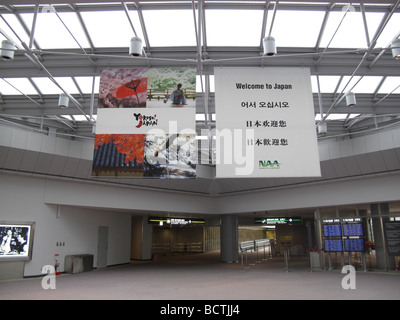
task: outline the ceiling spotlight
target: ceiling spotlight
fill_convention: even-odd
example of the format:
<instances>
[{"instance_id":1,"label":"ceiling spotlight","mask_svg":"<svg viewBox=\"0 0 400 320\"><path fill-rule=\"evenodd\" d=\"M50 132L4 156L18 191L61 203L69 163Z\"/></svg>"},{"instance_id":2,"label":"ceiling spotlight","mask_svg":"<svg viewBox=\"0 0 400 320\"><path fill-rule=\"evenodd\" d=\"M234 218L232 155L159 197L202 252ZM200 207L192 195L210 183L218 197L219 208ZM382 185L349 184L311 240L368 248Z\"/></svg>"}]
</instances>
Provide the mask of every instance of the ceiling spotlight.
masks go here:
<instances>
[{"instance_id":1,"label":"ceiling spotlight","mask_svg":"<svg viewBox=\"0 0 400 320\"><path fill-rule=\"evenodd\" d=\"M268 36L263 39L264 56L265 55L272 56L276 54L277 52L276 48L275 41L274 37L270 36Z\"/></svg>"},{"instance_id":2,"label":"ceiling spotlight","mask_svg":"<svg viewBox=\"0 0 400 320\"><path fill-rule=\"evenodd\" d=\"M13 42L9 40L3 40L2 43L0 50L1 54L1 59L4 60L13 60L14 58L14 54L15 46Z\"/></svg>"},{"instance_id":3,"label":"ceiling spotlight","mask_svg":"<svg viewBox=\"0 0 400 320\"><path fill-rule=\"evenodd\" d=\"M138 37L132 37L130 41L130 43L129 54L135 56L139 56L142 54L143 46L142 40Z\"/></svg>"},{"instance_id":4,"label":"ceiling spotlight","mask_svg":"<svg viewBox=\"0 0 400 320\"><path fill-rule=\"evenodd\" d=\"M325 122L320 122L319 124L318 122L317 131L318 129L318 134L325 135L327 134L327 123Z\"/></svg>"},{"instance_id":5,"label":"ceiling spotlight","mask_svg":"<svg viewBox=\"0 0 400 320\"><path fill-rule=\"evenodd\" d=\"M395 47L391 49L392 51L393 58L397 60L400 60L400 39L396 39L391 43L391 47Z\"/></svg>"},{"instance_id":6,"label":"ceiling spotlight","mask_svg":"<svg viewBox=\"0 0 400 320\"><path fill-rule=\"evenodd\" d=\"M356 106L356 100L355 93L351 92L348 92L346 95L346 104L348 107L352 107Z\"/></svg>"},{"instance_id":7,"label":"ceiling spotlight","mask_svg":"<svg viewBox=\"0 0 400 320\"><path fill-rule=\"evenodd\" d=\"M68 96L64 93L61 93L59 97L58 107L59 106L61 108L68 108L69 100Z\"/></svg>"}]
</instances>

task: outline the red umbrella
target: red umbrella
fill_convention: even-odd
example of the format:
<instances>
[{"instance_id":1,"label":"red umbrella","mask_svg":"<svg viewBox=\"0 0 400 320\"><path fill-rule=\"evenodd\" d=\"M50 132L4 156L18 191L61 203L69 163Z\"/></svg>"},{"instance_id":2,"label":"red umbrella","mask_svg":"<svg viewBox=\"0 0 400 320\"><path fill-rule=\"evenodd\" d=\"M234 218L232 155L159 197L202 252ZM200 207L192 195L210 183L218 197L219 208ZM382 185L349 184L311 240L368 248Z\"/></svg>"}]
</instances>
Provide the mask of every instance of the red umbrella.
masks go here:
<instances>
[{"instance_id":1,"label":"red umbrella","mask_svg":"<svg viewBox=\"0 0 400 320\"><path fill-rule=\"evenodd\" d=\"M147 78L140 78L138 79L132 80L122 85L114 90L112 94L115 98L124 98L129 96L136 95L139 104L139 100L137 94L143 92L147 91Z\"/></svg>"}]
</instances>

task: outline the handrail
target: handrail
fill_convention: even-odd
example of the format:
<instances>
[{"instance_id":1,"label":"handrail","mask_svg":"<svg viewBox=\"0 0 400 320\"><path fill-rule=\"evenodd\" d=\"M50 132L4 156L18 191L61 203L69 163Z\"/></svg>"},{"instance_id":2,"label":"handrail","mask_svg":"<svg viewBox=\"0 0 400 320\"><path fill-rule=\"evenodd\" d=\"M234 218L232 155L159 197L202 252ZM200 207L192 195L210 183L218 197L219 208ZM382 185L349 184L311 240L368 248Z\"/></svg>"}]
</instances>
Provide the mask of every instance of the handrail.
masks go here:
<instances>
[{"instance_id":1,"label":"handrail","mask_svg":"<svg viewBox=\"0 0 400 320\"><path fill-rule=\"evenodd\" d=\"M256 255L256 259L255 257L256 262L261 262L258 258L258 252L259 248L264 248L264 259L262 260L267 260L266 255L265 249L266 247L270 247L269 254L270 258L272 256L270 239L266 238L268 239L259 239L255 240L243 241L239 243L239 248L241 253L242 269L249 269L247 256L249 251L251 252L251 257L253 257L253 254L255 251ZM245 255L246 265L244 263L244 257Z\"/></svg>"},{"instance_id":2,"label":"handrail","mask_svg":"<svg viewBox=\"0 0 400 320\"><path fill-rule=\"evenodd\" d=\"M250 250L253 250L255 246L254 244L254 240L250 240L252 241L246 241L240 242L240 246L239 244L240 249L242 252Z\"/></svg>"}]
</instances>

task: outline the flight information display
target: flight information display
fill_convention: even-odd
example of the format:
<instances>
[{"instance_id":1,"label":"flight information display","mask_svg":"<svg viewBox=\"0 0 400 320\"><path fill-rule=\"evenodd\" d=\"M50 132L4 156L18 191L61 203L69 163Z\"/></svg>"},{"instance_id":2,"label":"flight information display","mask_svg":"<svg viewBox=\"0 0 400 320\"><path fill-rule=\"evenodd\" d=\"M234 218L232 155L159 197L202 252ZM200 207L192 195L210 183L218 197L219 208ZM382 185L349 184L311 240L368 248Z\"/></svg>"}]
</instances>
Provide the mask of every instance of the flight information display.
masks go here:
<instances>
[{"instance_id":1,"label":"flight information display","mask_svg":"<svg viewBox=\"0 0 400 320\"><path fill-rule=\"evenodd\" d=\"M365 251L364 246L364 239L345 239L344 242L345 247L345 251L350 252L363 252Z\"/></svg>"},{"instance_id":2,"label":"flight information display","mask_svg":"<svg viewBox=\"0 0 400 320\"><path fill-rule=\"evenodd\" d=\"M363 231L362 224L344 224L342 225L343 229L343 235L346 236L363 236Z\"/></svg>"},{"instance_id":3,"label":"flight information display","mask_svg":"<svg viewBox=\"0 0 400 320\"><path fill-rule=\"evenodd\" d=\"M324 247L326 252L365 252L363 227L361 218L357 217L351 217L349 218L341 218L327 219L323 220L323 225Z\"/></svg>"},{"instance_id":4,"label":"flight information display","mask_svg":"<svg viewBox=\"0 0 400 320\"><path fill-rule=\"evenodd\" d=\"M328 225L323 225L323 232L325 237L341 237L342 235L341 225L339 224L326 224Z\"/></svg>"},{"instance_id":5,"label":"flight information display","mask_svg":"<svg viewBox=\"0 0 400 320\"><path fill-rule=\"evenodd\" d=\"M325 247L325 251L328 252L342 252L343 250L343 245L342 240L334 240L326 239L328 240L324 240Z\"/></svg>"}]
</instances>

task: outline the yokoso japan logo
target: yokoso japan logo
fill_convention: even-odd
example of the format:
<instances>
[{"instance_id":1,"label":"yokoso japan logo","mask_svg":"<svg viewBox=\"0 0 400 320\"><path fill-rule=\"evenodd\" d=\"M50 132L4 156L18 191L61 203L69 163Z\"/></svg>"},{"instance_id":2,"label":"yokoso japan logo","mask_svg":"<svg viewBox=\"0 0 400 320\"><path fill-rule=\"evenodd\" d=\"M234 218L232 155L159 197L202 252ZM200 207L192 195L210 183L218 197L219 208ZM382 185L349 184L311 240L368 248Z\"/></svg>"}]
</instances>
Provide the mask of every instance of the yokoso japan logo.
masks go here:
<instances>
[{"instance_id":1,"label":"yokoso japan logo","mask_svg":"<svg viewBox=\"0 0 400 320\"><path fill-rule=\"evenodd\" d=\"M151 116L145 115L140 114L142 113L134 113L135 120L139 122L138 123L135 128L139 128L143 126L156 126L158 123L158 119L156 114Z\"/></svg>"}]
</instances>

